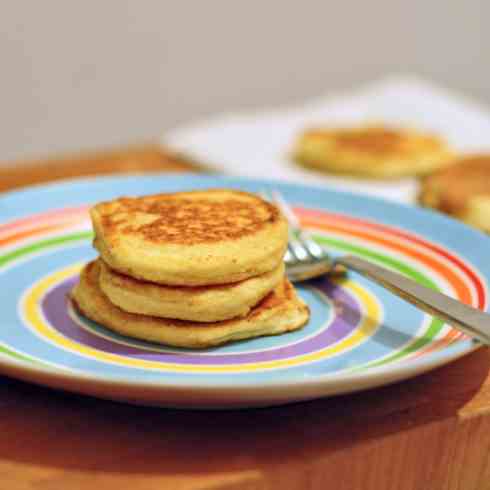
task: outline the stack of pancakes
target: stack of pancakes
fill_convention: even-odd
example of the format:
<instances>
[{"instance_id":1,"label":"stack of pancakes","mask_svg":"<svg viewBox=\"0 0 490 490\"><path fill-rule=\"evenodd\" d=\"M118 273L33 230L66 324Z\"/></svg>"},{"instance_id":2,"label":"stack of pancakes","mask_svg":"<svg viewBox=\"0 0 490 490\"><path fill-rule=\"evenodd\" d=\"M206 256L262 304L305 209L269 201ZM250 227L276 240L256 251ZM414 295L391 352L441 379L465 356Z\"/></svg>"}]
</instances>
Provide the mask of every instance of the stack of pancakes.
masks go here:
<instances>
[{"instance_id":1,"label":"stack of pancakes","mask_svg":"<svg viewBox=\"0 0 490 490\"><path fill-rule=\"evenodd\" d=\"M98 204L90 210L95 234L94 245L100 254L99 258L86 266L72 294L75 305L85 316L124 335L179 347L203 348L245 338L282 333L300 328L307 322L309 315L308 307L297 297L293 287L285 277L283 258L287 245L287 224L276 207L252 194L230 190L208 190L130 198L126 197Z\"/></svg>"}]
</instances>

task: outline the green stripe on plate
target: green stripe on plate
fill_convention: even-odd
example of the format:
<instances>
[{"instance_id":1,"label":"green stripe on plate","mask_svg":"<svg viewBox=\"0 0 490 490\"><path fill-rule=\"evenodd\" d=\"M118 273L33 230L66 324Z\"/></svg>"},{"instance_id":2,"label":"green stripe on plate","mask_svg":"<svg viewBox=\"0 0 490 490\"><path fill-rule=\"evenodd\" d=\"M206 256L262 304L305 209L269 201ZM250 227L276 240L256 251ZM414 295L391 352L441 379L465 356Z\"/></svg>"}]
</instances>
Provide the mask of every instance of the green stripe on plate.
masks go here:
<instances>
[{"instance_id":1,"label":"green stripe on plate","mask_svg":"<svg viewBox=\"0 0 490 490\"><path fill-rule=\"evenodd\" d=\"M19 248L0 256L0 267L4 266L12 262L30 254L39 252L46 249L52 248L72 242L87 240L93 238L93 233L91 232L80 232L62 236L42 240ZM41 361L24 354L21 354L2 345L0 345L0 353L19 360L26 361L33 364L46 365Z\"/></svg>"},{"instance_id":2,"label":"green stripe on plate","mask_svg":"<svg viewBox=\"0 0 490 490\"><path fill-rule=\"evenodd\" d=\"M24 246L0 256L0 267L7 265L10 262L32 253L35 253L48 248L52 248L72 242L90 239L93 237L93 233L91 232L81 232L47 239Z\"/></svg>"},{"instance_id":3,"label":"green stripe on plate","mask_svg":"<svg viewBox=\"0 0 490 490\"><path fill-rule=\"evenodd\" d=\"M427 287L431 288L435 290L440 290L436 284L429 278L421 272L406 264L398 260L375 251L349 243L345 241L326 237L325 236L315 235L315 239L323 245L360 256L375 261L408 277ZM413 353L429 344L440 332L444 325L443 321L437 318L433 318L428 328L423 337L416 339L400 351L378 361L374 361L355 368L356 370L361 368L372 367L392 362L400 359Z\"/></svg>"},{"instance_id":4,"label":"green stripe on plate","mask_svg":"<svg viewBox=\"0 0 490 490\"><path fill-rule=\"evenodd\" d=\"M20 360L35 364L43 364L42 362L35 359L27 355L19 353L8 348L2 345L0 345L0 354L8 355L10 357Z\"/></svg>"}]
</instances>

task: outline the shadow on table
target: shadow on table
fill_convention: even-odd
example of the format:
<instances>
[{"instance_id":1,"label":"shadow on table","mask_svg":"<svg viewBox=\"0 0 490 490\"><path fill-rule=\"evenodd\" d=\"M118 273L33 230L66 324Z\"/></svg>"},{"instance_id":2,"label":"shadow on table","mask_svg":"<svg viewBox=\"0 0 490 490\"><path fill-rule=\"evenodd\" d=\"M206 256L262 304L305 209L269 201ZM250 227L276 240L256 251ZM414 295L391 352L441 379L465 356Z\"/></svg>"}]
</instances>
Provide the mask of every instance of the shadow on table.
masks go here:
<instances>
[{"instance_id":1,"label":"shadow on table","mask_svg":"<svg viewBox=\"0 0 490 490\"><path fill-rule=\"evenodd\" d=\"M490 352L486 349L481 349L467 357L430 373L402 383L358 394L301 403L284 407L238 411L184 411L138 407L57 392L0 377L0 405L3 433L0 443L0 459L51 467L120 473L173 474L208 474L221 471L242 471L276 463L280 465L312 459L319 456L330 458L340 451L384 438L396 433L409 431L434 422L461 417L477 403L476 395L487 377L490 366Z\"/></svg>"}]
</instances>

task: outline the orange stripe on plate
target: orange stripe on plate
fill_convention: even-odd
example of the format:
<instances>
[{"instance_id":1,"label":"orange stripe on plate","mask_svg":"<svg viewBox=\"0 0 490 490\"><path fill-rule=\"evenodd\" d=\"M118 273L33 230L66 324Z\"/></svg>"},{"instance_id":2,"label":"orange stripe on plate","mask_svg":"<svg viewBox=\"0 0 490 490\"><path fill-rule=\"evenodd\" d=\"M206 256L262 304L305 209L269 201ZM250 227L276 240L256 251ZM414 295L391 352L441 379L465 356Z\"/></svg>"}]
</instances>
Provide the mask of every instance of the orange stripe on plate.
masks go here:
<instances>
[{"instance_id":1,"label":"orange stripe on plate","mask_svg":"<svg viewBox=\"0 0 490 490\"><path fill-rule=\"evenodd\" d=\"M404 255L412 257L438 273L448 281L455 290L459 299L466 304L472 304L472 299L469 289L459 276L444 264L425 254L404 245L390 241L378 235L364 231L338 225L321 223L314 219L303 219L302 222L305 226L309 226L326 231L338 232L363 239L382 245L387 248L403 253Z\"/></svg>"},{"instance_id":2,"label":"orange stripe on plate","mask_svg":"<svg viewBox=\"0 0 490 490\"><path fill-rule=\"evenodd\" d=\"M44 213L36 214L25 218L17 219L14 221L3 224L0 224L0 233L11 231L31 224L40 224L44 221L54 218L65 217L74 217L77 215L81 215L86 216L89 208L87 205L82 206L51 211Z\"/></svg>"},{"instance_id":3,"label":"orange stripe on plate","mask_svg":"<svg viewBox=\"0 0 490 490\"><path fill-rule=\"evenodd\" d=\"M79 221L72 221L61 224L41 226L34 228L22 231L8 236L4 238L0 238L0 246L8 245L27 238L39 235L44 233L58 230L63 229L70 225L77 223Z\"/></svg>"}]
</instances>

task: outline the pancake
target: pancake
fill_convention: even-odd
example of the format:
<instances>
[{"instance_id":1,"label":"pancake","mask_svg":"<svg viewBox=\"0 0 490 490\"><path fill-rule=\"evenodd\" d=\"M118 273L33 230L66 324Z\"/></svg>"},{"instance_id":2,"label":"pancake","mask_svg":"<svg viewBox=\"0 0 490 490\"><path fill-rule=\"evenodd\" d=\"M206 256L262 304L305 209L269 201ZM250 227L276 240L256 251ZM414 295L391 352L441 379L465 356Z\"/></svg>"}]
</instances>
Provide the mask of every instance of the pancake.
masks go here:
<instances>
[{"instance_id":1,"label":"pancake","mask_svg":"<svg viewBox=\"0 0 490 490\"><path fill-rule=\"evenodd\" d=\"M287 245L287 223L276 207L252 194L230 190L209 190L155 195L136 198L126 197L98 204L90 210L95 234L94 244L104 260L112 269L135 278L168 285L191 286L222 284L239 281L277 269L282 261Z\"/></svg>"},{"instance_id":2,"label":"pancake","mask_svg":"<svg viewBox=\"0 0 490 490\"><path fill-rule=\"evenodd\" d=\"M297 297L293 287L286 279L270 293L245 317L213 323L204 323L165 319L125 312L111 303L99 288L99 264L95 261L87 265L82 271L79 282L71 293L74 305L84 316L110 329L127 336L177 347L204 348L227 343L232 341L266 335L274 335L301 328L308 320L309 310L306 304Z\"/></svg>"},{"instance_id":3,"label":"pancake","mask_svg":"<svg viewBox=\"0 0 490 490\"><path fill-rule=\"evenodd\" d=\"M294 159L303 166L329 172L347 174L358 177L390 179L411 176L425 175L450 163L452 154L444 142L436 136L405 129L394 129L381 126L369 126L357 128L327 129L315 129L304 132L297 141L294 151Z\"/></svg>"},{"instance_id":4,"label":"pancake","mask_svg":"<svg viewBox=\"0 0 490 490\"><path fill-rule=\"evenodd\" d=\"M470 155L459 159L450 167L436 172L423 180L419 197L419 202L426 207L430 207L455 217L490 234L490 155Z\"/></svg>"},{"instance_id":5,"label":"pancake","mask_svg":"<svg viewBox=\"0 0 490 490\"><path fill-rule=\"evenodd\" d=\"M103 261L99 260L100 273L99 280L99 287L112 303L127 312L160 317L203 322L214 322L246 315L250 310L255 305L283 281L285 270L283 262L272 271L239 282L222 285L189 287L160 285L135 279L121 274L110 269Z\"/></svg>"}]
</instances>

